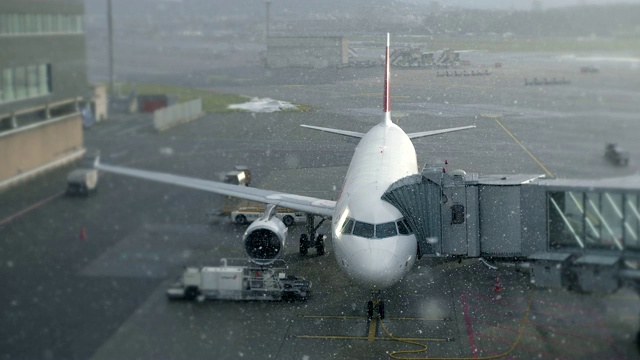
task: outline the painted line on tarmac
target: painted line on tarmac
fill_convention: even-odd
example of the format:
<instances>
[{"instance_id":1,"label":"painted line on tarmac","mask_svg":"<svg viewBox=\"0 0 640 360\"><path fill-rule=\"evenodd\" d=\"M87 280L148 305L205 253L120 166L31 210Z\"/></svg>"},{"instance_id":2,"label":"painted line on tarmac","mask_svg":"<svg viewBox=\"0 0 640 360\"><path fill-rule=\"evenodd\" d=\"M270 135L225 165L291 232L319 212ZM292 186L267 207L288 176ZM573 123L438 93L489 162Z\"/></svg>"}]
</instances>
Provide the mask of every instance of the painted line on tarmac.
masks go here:
<instances>
[{"instance_id":1,"label":"painted line on tarmac","mask_svg":"<svg viewBox=\"0 0 640 360\"><path fill-rule=\"evenodd\" d=\"M460 298L462 305L466 327L470 349L472 353L474 359L476 359L478 355L478 350L475 344L475 335L473 329L469 312L469 307L464 293L461 293Z\"/></svg>"},{"instance_id":2,"label":"painted line on tarmac","mask_svg":"<svg viewBox=\"0 0 640 360\"><path fill-rule=\"evenodd\" d=\"M374 317L370 322L369 330L367 338L368 341L374 341L376 337L375 335L376 335L377 330L378 318L376 317Z\"/></svg>"},{"instance_id":3,"label":"painted line on tarmac","mask_svg":"<svg viewBox=\"0 0 640 360\"><path fill-rule=\"evenodd\" d=\"M42 200L16 213L5 218L0 221L0 226L3 226L11 222L17 218L28 213L29 212L38 208L63 195L66 191L61 191L52 196Z\"/></svg>"},{"instance_id":4,"label":"painted line on tarmac","mask_svg":"<svg viewBox=\"0 0 640 360\"><path fill-rule=\"evenodd\" d=\"M303 318L318 318L325 319L323 318L330 319L344 319L342 320L351 319L364 319L367 317L363 316L355 316L337 315L339 316L333 315L299 315Z\"/></svg>"},{"instance_id":5,"label":"painted line on tarmac","mask_svg":"<svg viewBox=\"0 0 640 360\"><path fill-rule=\"evenodd\" d=\"M295 338L302 339L329 340L358 340L378 341L415 341L438 342L450 342L455 340L449 338L402 338L380 337L375 337L371 340L367 337L361 336L351 336L329 335L296 335Z\"/></svg>"},{"instance_id":6,"label":"painted line on tarmac","mask_svg":"<svg viewBox=\"0 0 640 360\"><path fill-rule=\"evenodd\" d=\"M340 319L344 320L351 319L366 319L366 316L359 316L337 315L299 315L300 317L305 318L309 318L332 319ZM437 318L405 317L397 317L395 318L388 318L389 320L410 321L451 321L451 318L441 317Z\"/></svg>"},{"instance_id":7,"label":"painted line on tarmac","mask_svg":"<svg viewBox=\"0 0 640 360\"><path fill-rule=\"evenodd\" d=\"M534 156L510 131L504 126L497 116L496 117L492 117L505 132L524 150L543 170L548 176L553 177L554 177L554 174L543 165L541 161Z\"/></svg>"}]
</instances>

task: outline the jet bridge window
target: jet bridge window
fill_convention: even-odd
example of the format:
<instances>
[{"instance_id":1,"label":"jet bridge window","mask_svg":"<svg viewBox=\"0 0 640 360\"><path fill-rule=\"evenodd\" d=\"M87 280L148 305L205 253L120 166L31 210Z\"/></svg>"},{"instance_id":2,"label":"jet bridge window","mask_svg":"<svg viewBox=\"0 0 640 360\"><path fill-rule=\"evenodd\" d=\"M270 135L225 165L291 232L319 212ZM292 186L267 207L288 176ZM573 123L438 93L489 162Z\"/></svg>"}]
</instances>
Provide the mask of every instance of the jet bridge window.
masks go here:
<instances>
[{"instance_id":1,"label":"jet bridge window","mask_svg":"<svg viewBox=\"0 0 640 360\"><path fill-rule=\"evenodd\" d=\"M375 237L378 238L385 238L397 235L396 223L394 222L387 222L389 223L377 224L376 227L376 232Z\"/></svg>"},{"instance_id":2,"label":"jet bridge window","mask_svg":"<svg viewBox=\"0 0 640 360\"><path fill-rule=\"evenodd\" d=\"M367 238L373 238L374 236L374 232L375 228L373 224L366 223L360 222L357 221L354 226L353 231L353 235L362 237Z\"/></svg>"},{"instance_id":3,"label":"jet bridge window","mask_svg":"<svg viewBox=\"0 0 640 360\"><path fill-rule=\"evenodd\" d=\"M454 224L463 224L465 221L465 210L463 205L457 204L451 207L452 214L451 223Z\"/></svg>"}]
</instances>

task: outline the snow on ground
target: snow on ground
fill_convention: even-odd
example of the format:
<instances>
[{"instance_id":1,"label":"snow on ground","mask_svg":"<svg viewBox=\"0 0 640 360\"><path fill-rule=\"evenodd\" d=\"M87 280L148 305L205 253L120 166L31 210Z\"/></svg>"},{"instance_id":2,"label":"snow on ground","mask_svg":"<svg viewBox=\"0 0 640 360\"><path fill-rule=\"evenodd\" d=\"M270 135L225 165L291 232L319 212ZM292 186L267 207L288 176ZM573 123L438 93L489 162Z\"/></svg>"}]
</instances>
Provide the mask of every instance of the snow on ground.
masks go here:
<instances>
[{"instance_id":1,"label":"snow on ground","mask_svg":"<svg viewBox=\"0 0 640 360\"><path fill-rule=\"evenodd\" d=\"M228 105L228 109L237 109L252 112L268 113L285 110L297 110L296 106L288 102L276 100L269 98L252 98L251 100L245 103L241 104L234 104Z\"/></svg>"}]
</instances>

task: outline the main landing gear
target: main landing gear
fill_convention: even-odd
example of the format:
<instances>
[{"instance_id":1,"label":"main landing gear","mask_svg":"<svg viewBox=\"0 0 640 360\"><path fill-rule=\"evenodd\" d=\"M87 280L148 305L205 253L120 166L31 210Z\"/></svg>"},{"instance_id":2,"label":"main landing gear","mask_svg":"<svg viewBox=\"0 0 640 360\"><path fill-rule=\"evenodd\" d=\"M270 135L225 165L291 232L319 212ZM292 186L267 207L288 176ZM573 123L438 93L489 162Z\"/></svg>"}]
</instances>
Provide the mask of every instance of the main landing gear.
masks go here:
<instances>
[{"instance_id":1,"label":"main landing gear","mask_svg":"<svg viewBox=\"0 0 640 360\"><path fill-rule=\"evenodd\" d=\"M385 313L384 300L382 300L382 290L371 290L371 300L368 301L367 306L367 315L369 320L372 320L375 313L382 321L385 317Z\"/></svg>"},{"instance_id":2,"label":"main landing gear","mask_svg":"<svg viewBox=\"0 0 640 360\"><path fill-rule=\"evenodd\" d=\"M307 228L308 234L306 233L301 234L300 239L300 255L308 255L308 248L315 247L317 255L321 256L325 254L325 244L326 236L321 234L316 235L316 231L322 224L326 219L323 217L316 227L314 215L307 214Z\"/></svg>"}]
</instances>

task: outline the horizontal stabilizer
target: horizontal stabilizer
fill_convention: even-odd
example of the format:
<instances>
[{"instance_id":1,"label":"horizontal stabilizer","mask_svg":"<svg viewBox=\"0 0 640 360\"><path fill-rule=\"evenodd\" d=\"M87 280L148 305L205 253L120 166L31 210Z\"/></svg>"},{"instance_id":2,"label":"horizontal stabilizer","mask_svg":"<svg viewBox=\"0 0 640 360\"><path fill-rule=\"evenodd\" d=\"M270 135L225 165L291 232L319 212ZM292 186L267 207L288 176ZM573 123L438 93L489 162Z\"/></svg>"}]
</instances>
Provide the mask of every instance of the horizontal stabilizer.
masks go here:
<instances>
[{"instance_id":1,"label":"horizontal stabilizer","mask_svg":"<svg viewBox=\"0 0 640 360\"><path fill-rule=\"evenodd\" d=\"M442 134L457 131L474 128L477 126L473 125L470 125L472 126L465 126L461 127L436 130L420 132L407 134L410 139L429 136Z\"/></svg>"},{"instance_id":2,"label":"horizontal stabilizer","mask_svg":"<svg viewBox=\"0 0 640 360\"><path fill-rule=\"evenodd\" d=\"M356 138L361 138L365 135L364 133L349 131L336 129L320 127L305 125L299 125L302 127L321 131L338 134L341 135Z\"/></svg>"}]
</instances>

